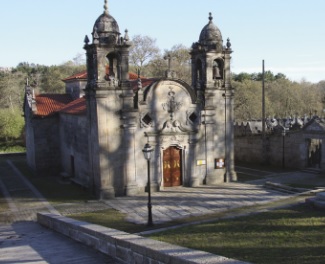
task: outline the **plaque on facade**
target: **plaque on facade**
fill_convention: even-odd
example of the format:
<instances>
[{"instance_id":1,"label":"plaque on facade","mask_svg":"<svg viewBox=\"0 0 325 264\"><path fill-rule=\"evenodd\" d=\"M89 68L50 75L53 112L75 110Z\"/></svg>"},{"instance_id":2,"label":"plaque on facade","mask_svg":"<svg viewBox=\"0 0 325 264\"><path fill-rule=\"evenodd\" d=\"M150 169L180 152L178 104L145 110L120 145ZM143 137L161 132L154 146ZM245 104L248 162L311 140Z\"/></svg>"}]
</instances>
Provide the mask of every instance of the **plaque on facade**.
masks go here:
<instances>
[{"instance_id":1,"label":"plaque on facade","mask_svg":"<svg viewBox=\"0 0 325 264\"><path fill-rule=\"evenodd\" d=\"M217 158L219 159L215 159L215 169L223 169L225 166L225 162L223 158Z\"/></svg>"}]
</instances>

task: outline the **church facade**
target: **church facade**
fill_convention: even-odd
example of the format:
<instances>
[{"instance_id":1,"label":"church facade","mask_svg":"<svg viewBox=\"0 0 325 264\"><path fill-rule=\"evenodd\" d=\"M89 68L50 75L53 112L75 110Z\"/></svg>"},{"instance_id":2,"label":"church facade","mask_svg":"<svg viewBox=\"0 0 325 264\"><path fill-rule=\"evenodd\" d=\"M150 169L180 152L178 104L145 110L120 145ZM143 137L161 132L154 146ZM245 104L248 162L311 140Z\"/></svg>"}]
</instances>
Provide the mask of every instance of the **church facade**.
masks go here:
<instances>
[{"instance_id":1,"label":"church facade","mask_svg":"<svg viewBox=\"0 0 325 264\"><path fill-rule=\"evenodd\" d=\"M153 148L152 157L149 164L151 173L151 189L158 191L166 187L183 186L193 187L205 184L211 185L237 180L234 168L233 124L233 90L231 86L230 63L232 50L229 38L224 46L220 30L214 25L211 13L207 25L203 27L198 41L193 44L191 51L192 83L188 84L177 78L168 70L165 77L154 79L146 79L129 73L129 50L132 44L126 31L122 37L117 21L110 15L105 1L104 11L94 23L91 42L86 35L84 48L87 56L87 72L82 76L84 83L84 96L75 98L76 89L72 89L73 78L67 79L67 95L35 95L27 85L26 89L25 106L27 157L29 165L37 171L44 173L50 168L54 171L71 176L73 180L93 190L99 199L108 199L117 196L127 196L145 191L147 183L147 161L143 155L142 150L147 142ZM45 104L38 104L42 96L48 101L53 98L55 107L41 116ZM76 77L80 87L81 78ZM57 105L60 96L62 104Z\"/></svg>"}]
</instances>

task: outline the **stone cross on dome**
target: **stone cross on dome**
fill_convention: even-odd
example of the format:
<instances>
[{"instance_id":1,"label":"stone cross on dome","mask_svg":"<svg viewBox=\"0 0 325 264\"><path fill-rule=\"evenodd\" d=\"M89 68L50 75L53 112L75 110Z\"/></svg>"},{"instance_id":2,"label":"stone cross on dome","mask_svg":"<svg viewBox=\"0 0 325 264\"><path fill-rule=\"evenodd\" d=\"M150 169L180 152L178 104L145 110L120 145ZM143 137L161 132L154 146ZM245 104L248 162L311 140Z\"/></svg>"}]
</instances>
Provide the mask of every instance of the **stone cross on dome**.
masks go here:
<instances>
[{"instance_id":1,"label":"stone cross on dome","mask_svg":"<svg viewBox=\"0 0 325 264\"><path fill-rule=\"evenodd\" d=\"M109 11L108 13L108 1L106 0L104 2L104 14L108 15Z\"/></svg>"},{"instance_id":2,"label":"stone cross on dome","mask_svg":"<svg viewBox=\"0 0 325 264\"><path fill-rule=\"evenodd\" d=\"M168 60L168 71L171 71L172 69L172 57L170 53L168 53L165 57L164 55L164 59L167 60Z\"/></svg>"},{"instance_id":3,"label":"stone cross on dome","mask_svg":"<svg viewBox=\"0 0 325 264\"><path fill-rule=\"evenodd\" d=\"M213 17L211 12L209 12L209 23L212 23Z\"/></svg>"}]
</instances>

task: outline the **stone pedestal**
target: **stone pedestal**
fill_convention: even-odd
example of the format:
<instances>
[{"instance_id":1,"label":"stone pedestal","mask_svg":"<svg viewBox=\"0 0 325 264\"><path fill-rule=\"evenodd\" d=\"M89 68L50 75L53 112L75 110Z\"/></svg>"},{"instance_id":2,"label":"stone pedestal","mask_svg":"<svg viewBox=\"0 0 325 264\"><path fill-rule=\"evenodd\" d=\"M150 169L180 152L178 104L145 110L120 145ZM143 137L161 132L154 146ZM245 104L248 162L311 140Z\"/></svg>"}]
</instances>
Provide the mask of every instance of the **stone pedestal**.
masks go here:
<instances>
[{"instance_id":1,"label":"stone pedestal","mask_svg":"<svg viewBox=\"0 0 325 264\"><path fill-rule=\"evenodd\" d=\"M104 200L113 199L115 198L115 191L113 187L106 187L108 188L101 189L100 194L100 199Z\"/></svg>"},{"instance_id":2,"label":"stone pedestal","mask_svg":"<svg viewBox=\"0 0 325 264\"><path fill-rule=\"evenodd\" d=\"M151 183L151 193L160 191L161 189L162 191L164 187L160 187L157 183ZM145 188L145 192L148 192L148 185L146 185Z\"/></svg>"},{"instance_id":3,"label":"stone pedestal","mask_svg":"<svg viewBox=\"0 0 325 264\"><path fill-rule=\"evenodd\" d=\"M134 183L135 184L130 184L126 186L125 193L126 191L126 196L133 196L138 194L139 192L139 187Z\"/></svg>"},{"instance_id":4,"label":"stone pedestal","mask_svg":"<svg viewBox=\"0 0 325 264\"><path fill-rule=\"evenodd\" d=\"M190 180L189 187L197 187L201 185L200 183L200 179L196 177L194 178L193 176Z\"/></svg>"},{"instance_id":5,"label":"stone pedestal","mask_svg":"<svg viewBox=\"0 0 325 264\"><path fill-rule=\"evenodd\" d=\"M206 178L206 185L216 185L224 183L224 170L214 170L209 173Z\"/></svg>"}]
</instances>

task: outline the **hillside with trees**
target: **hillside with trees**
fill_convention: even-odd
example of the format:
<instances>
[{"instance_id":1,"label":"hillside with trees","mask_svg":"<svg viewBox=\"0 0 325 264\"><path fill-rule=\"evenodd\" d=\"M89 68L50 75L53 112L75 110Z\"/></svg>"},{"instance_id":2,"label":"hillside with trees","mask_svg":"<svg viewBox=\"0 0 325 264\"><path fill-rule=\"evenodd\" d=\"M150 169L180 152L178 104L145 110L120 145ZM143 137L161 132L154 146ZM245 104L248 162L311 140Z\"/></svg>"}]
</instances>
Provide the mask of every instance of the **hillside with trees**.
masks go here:
<instances>
[{"instance_id":1,"label":"hillside with trees","mask_svg":"<svg viewBox=\"0 0 325 264\"><path fill-rule=\"evenodd\" d=\"M48 66L25 62L19 63L14 69L0 71L0 140L5 147L18 140L22 140L24 127L23 112L24 87L27 80L37 93L63 93L65 86L62 79L86 69L84 55L77 55L74 59L63 64ZM325 93L325 80L318 83L310 83L305 81L297 82L289 80L283 73L275 73L265 71L265 91L266 117L288 117L310 115L316 115L323 116ZM149 77L163 77L168 67L168 58L170 57L171 69L176 72L177 77L191 84L191 70L190 49L181 44L175 45L169 50L161 51L156 44L156 40L146 36L137 35L132 38L133 45L130 51L130 71ZM239 122L249 120L262 118L262 73L243 73L232 74L232 85L235 90L235 100L234 104L235 116L235 121Z\"/></svg>"},{"instance_id":2,"label":"hillside with trees","mask_svg":"<svg viewBox=\"0 0 325 264\"><path fill-rule=\"evenodd\" d=\"M318 83L310 83L305 81L297 82L289 80L284 74L279 73L275 75L268 70L265 74L265 105L266 117L271 117L282 118L298 116L311 116L315 115L324 116L325 80ZM232 85L235 90L235 103L234 107L235 113L235 120L238 122L242 121L262 118L262 73L255 73L251 74L245 73L241 73L237 74L233 74L233 80Z\"/></svg>"},{"instance_id":3,"label":"hillside with trees","mask_svg":"<svg viewBox=\"0 0 325 264\"><path fill-rule=\"evenodd\" d=\"M65 86L62 79L86 69L84 64L79 64L73 61L68 62L57 66L49 66L41 65L25 62L19 63L16 67L9 70L4 70L0 71L0 152L23 151L24 149L24 130L23 107L24 94L26 82L35 89L35 93L63 93L65 90Z\"/></svg>"}]
</instances>

